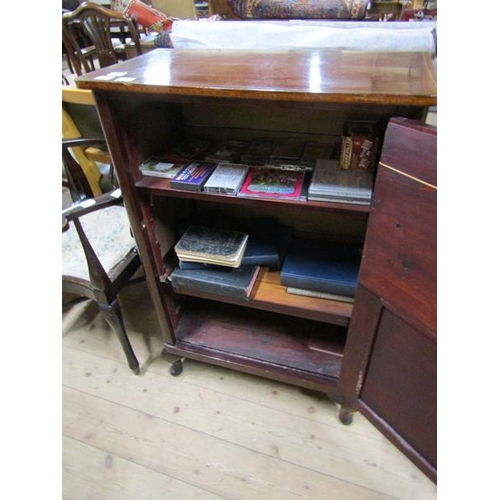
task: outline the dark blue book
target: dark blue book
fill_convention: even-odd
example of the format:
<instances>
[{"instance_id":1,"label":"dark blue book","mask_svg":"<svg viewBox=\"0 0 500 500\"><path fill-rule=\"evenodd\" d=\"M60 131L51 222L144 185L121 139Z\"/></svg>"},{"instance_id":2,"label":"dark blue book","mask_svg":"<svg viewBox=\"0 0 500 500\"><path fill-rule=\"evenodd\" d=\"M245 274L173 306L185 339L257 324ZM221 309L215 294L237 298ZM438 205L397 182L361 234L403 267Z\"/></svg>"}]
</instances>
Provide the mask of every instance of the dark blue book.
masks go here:
<instances>
[{"instance_id":1,"label":"dark blue book","mask_svg":"<svg viewBox=\"0 0 500 500\"><path fill-rule=\"evenodd\" d=\"M256 281L260 267L258 266L241 266L238 268L231 268L220 266L208 268L189 270L177 268L170 274L169 279L172 284L173 288L176 292L188 294L194 294L200 292L241 298L245 299L248 298Z\"/></svg>"},{"instance_id":2,"label":"dark blue book","mask_svg":"<svg viewBox=\"0 0 500 500\"><path fill-rule=\"evenodd\" d=\"M281 272L281 282L283 286L299 288L347 296L354 296L356 290L361 256L361 249L331 242L324 242L300 240L292 243L291 247L284 260Z\"/></svg>"},{"instance_id":3,"label":"dark blue book","mask_svg":"<svg viewBox=\"0 0 500 500\"><path fill-rule=\"evenodd\" d=\"M174 176L171 180L171 187L173 188L194 191L201 191L204 185L218 164L214 162L194 162L187 165Z\"/></svg>"},{"instance_id":4,"label":"dark blue book","mask_svg":"<svg viewBox=\"0 0 500 500\"><path fill-rule=\"evenodd\" d=\"M241 262L241 266L250 265L261 265L276 268L280 266L282 259L277 244L272 241L266 241L253 239L250 237L248 241L246 249ZM215 268L219 266L197 262L190 262L182 260L179 260L179 268L185 270L192 269Z\"/></svg>"}]
</instances>

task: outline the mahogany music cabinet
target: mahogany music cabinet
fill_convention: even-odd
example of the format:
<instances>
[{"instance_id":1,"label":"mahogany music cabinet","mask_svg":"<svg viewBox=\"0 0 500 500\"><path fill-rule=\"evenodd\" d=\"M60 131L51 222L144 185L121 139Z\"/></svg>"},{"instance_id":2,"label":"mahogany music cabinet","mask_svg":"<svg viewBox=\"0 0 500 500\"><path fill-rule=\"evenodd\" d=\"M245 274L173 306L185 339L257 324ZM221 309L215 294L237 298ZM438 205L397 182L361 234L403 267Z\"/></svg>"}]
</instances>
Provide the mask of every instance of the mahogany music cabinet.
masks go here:
<instances>
[{"instance_id":1,"label":"mahogany music cabinet","mask_svg":"<svg viewBox=\"0 0 500 500\"><path fill-rule=\"evenodd\" d=\"M422 53L351 52L322 49L266 51L160 49L77 78L77 87L92 90L144 268L150 294L158 316L166 351L181 358L190 358L323 392L341 405L340 419L349 424L352 410L361 410L435 481L435 249L435 131L423 125L428 107L436 105L436 79L430 55ZM383 150L371 206L321 201L257 198L173 189L169 179L142 175L138 165L151 156L163 156L187 139L248 141L259 136L337 141L347 120L375 120ZM200 292L176 293L168 278L177 262L173 246L188 226L208 217L214 221L226 219L241 221L270 217L292 228L294 236L364 245L358 290L353 303L289 294L281 284L279 272L263 267L249 298L241 298ZM182 369L181 360L172 367L174 375Z\"/></svg>"}]
</instances>

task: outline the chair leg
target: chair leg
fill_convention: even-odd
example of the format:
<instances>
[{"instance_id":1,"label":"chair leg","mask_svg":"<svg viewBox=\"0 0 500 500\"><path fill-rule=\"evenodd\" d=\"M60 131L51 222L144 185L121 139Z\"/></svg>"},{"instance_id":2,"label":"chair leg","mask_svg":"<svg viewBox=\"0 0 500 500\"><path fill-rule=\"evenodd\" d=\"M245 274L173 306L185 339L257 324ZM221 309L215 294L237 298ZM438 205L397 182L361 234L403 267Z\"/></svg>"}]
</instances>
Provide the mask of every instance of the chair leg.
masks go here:
<instances>
[{"instance_id":1,"label":"chair leg","mask_svg":"<svg viewBox=\"0 0 500 500\"><path fill-rule=\"evenodd\" d=\"M111 304L99 304L99 308L104 314L105 318L117 335L124 352L126 356L129 367L136 375L139 374L140 370L138 361L135 355L125 329L121 310L117 300L116 300Z\"/></svg>"}]
</instances>

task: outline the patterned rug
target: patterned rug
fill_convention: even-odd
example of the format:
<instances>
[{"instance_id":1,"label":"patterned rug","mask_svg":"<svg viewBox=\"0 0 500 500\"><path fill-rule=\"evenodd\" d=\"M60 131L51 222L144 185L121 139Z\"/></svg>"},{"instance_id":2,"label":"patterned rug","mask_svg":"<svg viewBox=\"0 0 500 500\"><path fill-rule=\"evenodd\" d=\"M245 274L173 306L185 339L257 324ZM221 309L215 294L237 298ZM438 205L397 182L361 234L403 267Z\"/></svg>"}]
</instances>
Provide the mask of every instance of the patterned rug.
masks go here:
<instances>
[{"instance_id":1,"label":"patterned rug","mask_svg":"<svg viewBox=\"0 0 500 500\"><path fill-rule=\"evenodd\" d=\"M231 8L234 14L242 19L356 19L364 19L370 0L228 0L228 4Z\"/></svg>"}]
</instances>

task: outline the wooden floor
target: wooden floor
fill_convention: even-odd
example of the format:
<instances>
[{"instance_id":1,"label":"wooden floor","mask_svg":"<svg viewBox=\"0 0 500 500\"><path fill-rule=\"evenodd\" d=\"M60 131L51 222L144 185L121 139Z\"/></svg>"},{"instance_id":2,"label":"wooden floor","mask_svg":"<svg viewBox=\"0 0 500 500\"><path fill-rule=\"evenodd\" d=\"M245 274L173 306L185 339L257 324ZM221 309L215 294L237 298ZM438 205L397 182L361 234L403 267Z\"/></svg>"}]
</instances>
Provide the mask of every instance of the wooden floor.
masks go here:
<instances>
[{"instance_id":1,"label":"wooden floor","mask_svg":"<svg viewBox=\"0 0 500 500\"><path fill-rule=\"evenodd\" d=\"M436 499L436 487L365 419L357 413L351 426L342 426L337 419L338 407L320 395L294 387L188 360L184 364L184 372L177 378L169 375L169 360L162 358L158 327L145 285L141 284L124 292L121 301L130 337L141 364L142 373L137 377L128 369L118 342L93 303L87 300L75 302L63 297L62 334L62 495L64 499L177 500L201 499L267 500L292 499L327 500Z\"/></svg>"}]
</instances>

